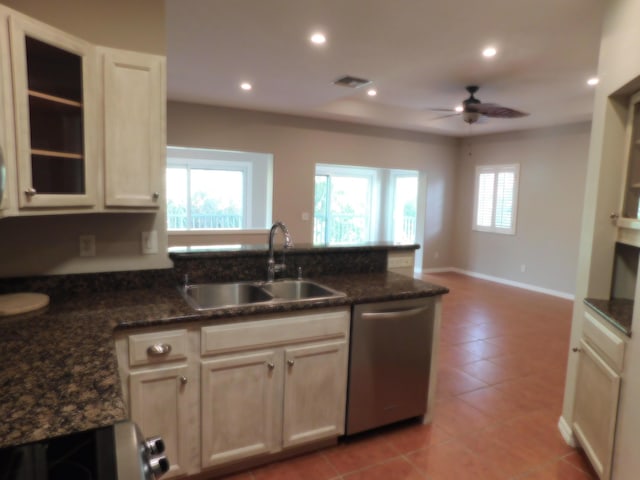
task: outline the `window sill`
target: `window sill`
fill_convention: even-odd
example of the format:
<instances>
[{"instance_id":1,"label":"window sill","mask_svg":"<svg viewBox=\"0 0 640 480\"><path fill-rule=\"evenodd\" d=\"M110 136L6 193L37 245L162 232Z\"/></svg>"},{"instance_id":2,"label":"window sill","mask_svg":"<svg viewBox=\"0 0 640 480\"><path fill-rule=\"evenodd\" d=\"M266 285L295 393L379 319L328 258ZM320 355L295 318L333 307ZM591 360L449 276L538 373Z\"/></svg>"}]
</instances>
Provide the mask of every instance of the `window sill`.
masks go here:
<instances>
[{"instance_id":1,"label":"window sill","mask_svg":"<svg viewBox=\"0 0 640 480\"><path fill-rule=\"evenodd\" d=\"M212 235L233 235L262 234L266 235L269 233L269 229L214 229L210 230L168 230L168 235L175 236Z\"/></svg>"}]
</instances>

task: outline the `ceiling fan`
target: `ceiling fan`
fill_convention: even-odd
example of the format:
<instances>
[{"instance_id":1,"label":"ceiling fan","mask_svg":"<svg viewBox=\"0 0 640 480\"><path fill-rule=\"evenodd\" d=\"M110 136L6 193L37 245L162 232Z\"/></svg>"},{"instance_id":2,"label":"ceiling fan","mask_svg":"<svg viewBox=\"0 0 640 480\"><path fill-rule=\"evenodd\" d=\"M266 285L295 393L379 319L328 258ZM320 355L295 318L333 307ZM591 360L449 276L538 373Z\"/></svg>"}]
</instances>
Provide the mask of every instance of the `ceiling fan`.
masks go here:
<instances>
[{"instance_id":1,"label":"ceiling fan","mask_svg":"<svg viewBox=\"0 0 640 480\"><path fill-rule=\"evenodd\" d=\"M453 109L430 109L436 111L441 111L456 112L449 115L445 115L436 119L443 118L455 115L462 115L463 120L469 124L475 123L483 116L495 118L517 118L529 115L530 114L493 103L483 103L473 95L480 89L475 85L470 85L465 88L469 92L470 96L462 102L462 110L458 111Z\"/></svg>"}]
</instances>

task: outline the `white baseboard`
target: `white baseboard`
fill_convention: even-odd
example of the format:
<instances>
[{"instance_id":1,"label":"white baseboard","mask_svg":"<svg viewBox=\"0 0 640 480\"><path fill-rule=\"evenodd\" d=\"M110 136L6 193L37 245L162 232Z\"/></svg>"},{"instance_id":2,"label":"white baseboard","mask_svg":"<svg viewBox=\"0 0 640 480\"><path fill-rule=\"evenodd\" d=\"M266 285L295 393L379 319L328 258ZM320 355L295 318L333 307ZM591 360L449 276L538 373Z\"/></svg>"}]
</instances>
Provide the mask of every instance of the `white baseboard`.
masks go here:
<instances>
[{"instance_id":1,"label":"white baseboard","mask_svg":"<svg viewBox=\"0 0 640 480\"><path fill-rule=\"evenodd\" d=\"M443 268L426 269L422 272L426 274L433 273L440 273L453 272L498 283L541 293L569 300L575 300L575 295L573 294L545 288L521 282L514 281L480 273L461 269L453 267L449 267Z\"/></svg>"},{"instance_id":2,"label":"white baseboard","mask_svg":"<svg viewBox=\"0 0 640 480\"><path fill-rule=\"evenodd\" d=\"M573 448L576 448L578 445L575 437L571 428L564 418L565 417L561 416L558 422L558 428L563 438L567 444Z\"/></svg>"}]
</instances>

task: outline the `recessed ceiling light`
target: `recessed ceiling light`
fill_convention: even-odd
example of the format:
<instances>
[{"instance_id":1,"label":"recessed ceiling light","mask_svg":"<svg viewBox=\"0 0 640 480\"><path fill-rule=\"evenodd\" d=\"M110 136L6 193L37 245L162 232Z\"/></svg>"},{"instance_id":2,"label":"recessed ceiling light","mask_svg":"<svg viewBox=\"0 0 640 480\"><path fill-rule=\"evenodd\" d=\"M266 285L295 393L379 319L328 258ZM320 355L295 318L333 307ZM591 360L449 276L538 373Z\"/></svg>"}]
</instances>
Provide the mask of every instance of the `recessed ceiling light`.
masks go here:
<instances>
[{"instance_id":1,"label":"recessed ceiling light","mask_svg":"<svg viewBox=\"0 0 640 480\"><path fill-rule=\"evenodd\" d=\"M317 45L321 45L326 43L326 37L323 33L317 32L313 34L312 34L310 38L310 40L313 44Z\"/></svg>"},{"instance_id":2,"label":"recessed ceiling light","mask_svg":"<svg viewBox=\"0 0 640 480\"><path fill-rule=\"evenodd\" d=\"M367 91L367 95L372 96L372 97L377 95L377 91L374 89L370 89Z\"/></svg>"},{"instance_id":3,"label":"recessed ceiling light","mask_svg":"<svg viewBox=\"0 0 640 480\"><path fill-rule=\"evenodd\" d=\"M462 112L464 110L463 106L459 105L455 107L455 111L458 112Z\"/></svg>"},{"instance_id":4,"label":"recessed ceiling light","mask_svg":"<svg viewBox=\"0 0 640 480\"><path fill-rule=\"evenodd\" d=\"M240 84L240 88L245 91L249 91L252 89L252 85L251 84L247 82L244 82Z\"/></svg>"},{"instance_id":5,"label":"recessed ceiling light","mask_svg":"<svg viewBox=\"0 0 640 480\"><path fill-rule=\"evenodd\" d=\"M494 47L489 46L484 49L482 53L484 57L490 58L495 56L497 52L496 48Z\"/></svg>"},{"instance_id":6,"label":"recessed ceiling light","mask_svg":"<svg viewBox=\"0 0 640 480\"><path fill-rule=\"evenodd\" d=\"M588 85L593 86L597 85L599 83L599 79L596 77L591 77L587 82Z\"/></svg>"}]
</instances>

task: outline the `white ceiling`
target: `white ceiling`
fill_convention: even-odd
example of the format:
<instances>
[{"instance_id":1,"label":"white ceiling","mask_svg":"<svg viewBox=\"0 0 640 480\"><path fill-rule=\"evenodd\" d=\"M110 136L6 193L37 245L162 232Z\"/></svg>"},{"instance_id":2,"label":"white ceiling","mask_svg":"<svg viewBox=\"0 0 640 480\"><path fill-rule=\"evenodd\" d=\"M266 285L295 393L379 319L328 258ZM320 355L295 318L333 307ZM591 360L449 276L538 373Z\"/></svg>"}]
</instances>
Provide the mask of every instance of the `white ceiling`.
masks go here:
<instances>
[{"instance_id":1,"label":"white ceiling","mask_svg":"<svg viewBox=\"0 0 640 480\"><path fill-rule=\"evenodd\" d=\"M585 81L596 74L602 15L606 2L601 0L189 0L166 0L167 16L168 98L175 100L332 119L458 136L465 136L564 124L591 119L593 90ZM459 116L437 119L444 114L428 108L453 108L466 98L465 85L479 84L478 99L528 112L530 116L518 119L487 119L470 127ZM346 74L371 79L379 95L368 98L366 88L354 89L333 85L332 81ZM307 41L314 30L323 30L329 39L321 48ZM480 54L486 45L494 45L499 53L489 61ZM241 81L251 81L254 90L246 93L238 88Z\"/></svg>"}]
</instances>

